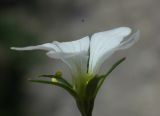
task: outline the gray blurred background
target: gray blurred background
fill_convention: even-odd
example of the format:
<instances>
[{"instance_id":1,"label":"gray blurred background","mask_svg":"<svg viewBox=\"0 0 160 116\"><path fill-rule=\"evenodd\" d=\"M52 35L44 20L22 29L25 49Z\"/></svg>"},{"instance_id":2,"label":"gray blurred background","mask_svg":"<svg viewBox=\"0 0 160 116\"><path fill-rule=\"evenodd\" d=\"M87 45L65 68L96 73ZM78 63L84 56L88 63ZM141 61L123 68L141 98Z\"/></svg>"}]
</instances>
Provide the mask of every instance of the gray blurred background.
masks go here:
<instances>
[{"instance_id":1,"label":"gray blurred background","mask_svg":"<svg viewBox=\"0 0 160 116\"><path fill-rule=\"evenodd\" d=\"M8 47L15 46L20 46L35 45L55 41L66 41L78 39L96 32L101 31L120 26L129 26L139 29L141 33L140 40L131 48L127 50L118 52L105 62L102 67L101 73L105 73L110 66L116 61L125 56L128 57L126 61L110 75L110 78L106 81L98 95L95 104L93 116L160 116L160 70L160 65L159 61L160 57L160 0L1 0L0 3L0 116L80 116L74 101L69 94L60 88L39 84L34 84L27 81L28 78L34 78L41 74L53 74L55 71L60 70L66 78L70 79L70 72L66 66L61 61L50 59L41 51L19 52L11 51Z\"/></svg>"}]
</instances>

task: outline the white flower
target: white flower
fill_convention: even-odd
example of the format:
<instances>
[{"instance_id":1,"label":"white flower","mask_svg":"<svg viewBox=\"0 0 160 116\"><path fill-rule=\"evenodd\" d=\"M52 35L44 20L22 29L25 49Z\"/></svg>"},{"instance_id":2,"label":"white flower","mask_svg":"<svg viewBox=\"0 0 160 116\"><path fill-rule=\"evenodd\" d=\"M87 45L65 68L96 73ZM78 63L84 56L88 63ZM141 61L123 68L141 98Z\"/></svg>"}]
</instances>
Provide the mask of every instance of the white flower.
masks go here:
<instances>
[{"instance_id":1,"label":"white flower","mask_svg":"<svg viewBox=\"0 0 160 116\"><path fill-rule=\"evenodd\" d=\"M76 77L84 76L87 73L93 76L95 76L98 72L101 66L108 57L112 55L115 51L128 48L136 42L139 36L139 31L134 31L130 28L126 27L120 27L108 31L100 32L96 33L91 36L91 39L87 36L78 40L69 42L59 42L55 41L51 43L46 43L41 45L25 47L21 48L16 47L12 47L11 49L16 50L46 50L47 52L46 54L51 58L58 59L62 60L64 63L68 65L72 72L72 75Z\"/></svg>"}]
</instances>

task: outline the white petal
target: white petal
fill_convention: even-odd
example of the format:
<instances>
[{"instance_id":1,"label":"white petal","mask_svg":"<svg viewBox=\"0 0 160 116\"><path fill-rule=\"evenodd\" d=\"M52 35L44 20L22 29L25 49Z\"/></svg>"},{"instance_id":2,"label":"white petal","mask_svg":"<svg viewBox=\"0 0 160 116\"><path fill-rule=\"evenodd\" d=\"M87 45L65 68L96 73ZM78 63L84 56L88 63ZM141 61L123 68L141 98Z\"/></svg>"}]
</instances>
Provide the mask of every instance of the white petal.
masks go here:
<instances>
[{"instance_id":1,"label":"white petal","mask_svg":"<svg viewBox=\"0 0 160 116\"><path fill-rule=\"evenodd\" d=\"M50 51L46 54L50 57L53 58L60 59L69 66L72 72L73 76L77 76L78 75L80 76L87 72L87 65L88 59L89 55L88 57L89 43L89 38L88 36L83 38L82 39L70 42L63 42L61 43L56 41L52 43L55 44L59 50L60 51L53 52L55 51Z\"/></svg>"},{"instance_id":2,"label":"white petal","mask_svg":"<svg viewBox=\"0 0 160 116\"><path fill-rule=\"evenodd\" d=\"M139 40L140 32L139 30L133 30L131 34L129 35L131 36L126 37L123 42L121 42L120 46L118 47L119 51L121 49L126 49L130 47L136 42Z\"/></svg>"},{"instance_id":3,"label":"white petal","mask_svg":"<svg viewBox=\"0 0 160 116\"><path fill-rule=\"evenodd\" d=\"M129 47L137 40L136 36L137 38L138 33L134 33L132 34L131 35L132 31L130 28L126 27L122 27L111 30L97 33L96 33L91 37L90 50L89 70L89 73L92 73L94 75L98 72L100 67L108 57L112 55L116 50L120 49L124 49Z\"/></svg>"},{"instance_id":4,"label":"white petal","mask_svg":"<svg viewBox=\"0 0 160 116\"><path fill-rule=\"evenodd\" d=\"M56 46L54 44L50 43L46 43L44 44L35 46L21 47L11 47L12 50L24 51L27 50L55 50L56 48Z\"/></svg>"},{"instance_id":5,"label":"white petal","mask_svg":"<svg viewBox=\"0 0 160 116\"><path fill-rule=\"evenodd\" d=\"M19 50L38 50L38 49L42 50L46 50L48 51L47 54L49 57L57 59L61 59L62 61L68 65L72 72L72 73L74 76L83 74L87 72L87 66L88 56L89 42L89 38L88 36L81 39L75 41L67 42L59 42L55 41L51 43L42 44L42 45L33 46L25 47L21 48L13 47L10 49Z\"/></svg>"},{"instance_id":6,"label":"white petal","mask_svg":"<svg viewBox=\"0 0 160 116\"><path fill-rule=\"evenodd\" d=\"M59 53L58 54L54 52L51 51L46 54L51 58L61 59L65 64L67 64L70 69L71 69L73 77L79 77L85 74L86 74L87 70L88 55L87 52L80 52L75 54L71 54Z\"/></svg>"}]
</instances>

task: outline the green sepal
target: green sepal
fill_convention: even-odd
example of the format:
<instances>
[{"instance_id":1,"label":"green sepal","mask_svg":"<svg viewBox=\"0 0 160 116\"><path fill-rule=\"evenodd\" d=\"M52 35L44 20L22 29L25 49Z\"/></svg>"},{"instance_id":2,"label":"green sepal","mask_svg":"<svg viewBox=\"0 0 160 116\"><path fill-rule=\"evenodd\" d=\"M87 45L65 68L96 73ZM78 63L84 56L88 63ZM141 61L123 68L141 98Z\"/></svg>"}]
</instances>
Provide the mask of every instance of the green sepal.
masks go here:
<instances>
[{"instance_id":1,"label":"green sepal","mask_svg":"<svg viewBox=\"0 0 160 116\"><path fill-rule=\"evenodd\" d=\"M75 98L79 97L78 96L76 92L75 93L74 89L69 86L66 85L66 84L59 82L55 82L44 80L35 80L29 79L29 81L38 83L49 84L58 86L64 89L68 92Z\"/></svg>"},{"instance_id":2,"label":"green sepal","mask_svg":"<svg viewBox=\"0 0 160 116\"><path fill-rule=\"evenodd\" d=\"M103 78L101 78L97 76L95 76L95 77L91 79L88 83L86 87L86 95L87 99L94 99L96 95L96 90L100 82Z\"/></svg>"},{"instance_id":3,"label":"green sepal","mask_svg":"<svg viewBox=\"0 0 160 116\"><path fill-rule=\"evenodd\" d=\"M113 70L117 68L124 60L125 62L126 57L123 57L123 58L119 60L114 64L112 66L105 75L102 75L98 78L102 78L102 79L97 88L96 93L97 95L97 93L105 80L109 75L112 71L113 73Z\"/></svg>"},{"instance_id":4,"label":"green sepal","mask_svg":"<svg viewBox=\"0 0 160 116\"><path fill-rule=\"evenodd\" d=\"M38 77L44 77L51 78L55 78L57 81L67 85L68 86L72 88L72 86L68 81L61 77L54 75L41 75Z\"/></svg>"},{"instance_id":5,"label":"green sepal","mask_svg":"<svg viewBox=\"0 0 160 116\"><path fill-rule=\"evenodd\" d=\"M81 111L82 112L83 110L83 114L84 112L86 116L91 116L94 105L94 103L96 95L96 91L99 84L102 79L103 78L99 78L98 76L93 77L95 78L90 79L86 86L85 91L85 97L82 101L78 102L80 101L77 101L77 104L79 104L79 108Z\"/></svg>"},{"instance_id":6,"label":"green sepal","mask_svg":"<svg viewBox=\"0 0 160 116\"><path fill-rule=\"evenodd\" d=\"M124 61L126 60L126 57L123 57L123 58L117 61L109 70L104 76L106 77L118 66Z\"/></svg>"},{"instance_id":7,"label":"green sepal","mask_svg":"<svg viewBox=\"0 0 160 116\"><path fill-rule=\"evenodd\" d=\"M126 59L125 57L121 59L116 62L108 71L105 75L97 76L97 75L91 79L88 83L86 87L86 97L89 98L95 98L98 91L102 85L104 81L113 70Z\"/></svg>"}]
</instances>

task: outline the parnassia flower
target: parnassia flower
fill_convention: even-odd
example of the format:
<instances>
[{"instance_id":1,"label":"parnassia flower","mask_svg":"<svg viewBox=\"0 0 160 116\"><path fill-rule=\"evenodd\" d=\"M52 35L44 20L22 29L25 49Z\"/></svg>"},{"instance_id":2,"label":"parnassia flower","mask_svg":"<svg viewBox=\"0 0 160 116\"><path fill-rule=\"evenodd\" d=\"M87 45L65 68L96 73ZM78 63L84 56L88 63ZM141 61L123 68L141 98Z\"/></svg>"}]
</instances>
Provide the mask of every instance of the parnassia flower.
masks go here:
<instances>
[{"instance_id":1,"label":"parnassia flower","mask_svg":"<svg viewBox=\"0 0 160 116\"><path fill-rule=\"evenodd\" d=\"M75 97L80 110L82 114L87 116L91 114L84 114L87 112L91 112L93 106L92 103L101 84L104 80L100 80L100 78L105 76L97 76L100 68L104 61L112 55L116 51L128 48L134 44L138 39L139 35L139 31L132 30L131 28L127 27L120 27L114 29L102 32L94 33L91 37L87 36L82 38L81 39L69 42L59 42L55 41L51 43L46 43L41 45L25 47L21 48L16 47L12 47L11 49L16 50L45 50L48 52L45 54L51 58L58 59L62 60L71 69L72 75L76 79L75 84L72 86L65 81L66 86L69 88L69 86L73 89L69 92ZM81 104L84 99L90 100L88 104L92 106L87 110L83 108L83 104L81 107ZM72 90L75 90L79 97L80 98L76 98L74 94L75 94ZM57 79L56 76L54 76L56 80L60 81L62 81ZM112 69L107 73L108 75L112 70ZM96 77L93 80L92 77ZM118 65L119 61L116 65ZM52 81L55 82L57 81Z\"/></svg>"}]
</instances>

